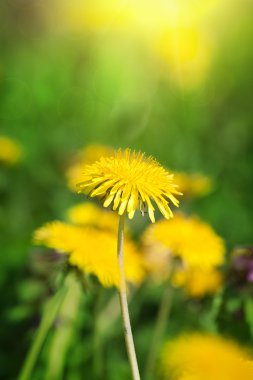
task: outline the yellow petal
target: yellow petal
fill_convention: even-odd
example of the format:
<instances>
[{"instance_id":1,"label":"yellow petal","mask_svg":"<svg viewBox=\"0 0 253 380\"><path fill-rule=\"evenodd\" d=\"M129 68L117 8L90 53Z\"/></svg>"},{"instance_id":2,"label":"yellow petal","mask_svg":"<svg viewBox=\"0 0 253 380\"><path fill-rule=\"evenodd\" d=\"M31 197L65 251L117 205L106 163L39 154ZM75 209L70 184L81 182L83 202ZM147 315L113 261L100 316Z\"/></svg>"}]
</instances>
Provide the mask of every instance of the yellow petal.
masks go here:
<instances>
[{"instance_id":1,"label":"yellow petal","mask_svg":"<svg viewBox=\"0 0 253 380\"><path fill-rule=\"evenodd\" d=\"M150 219L152 222L153 224L155 221L154 212L154 208L151 202L149 197L147 196L146 195L146 200L148 208L148 212Z\"/></svg>"},{"instance_id":2,"label":"yellow petal","mask_svg":"<svg viewBox=\"0 0 253 380\"><path fill-rule=\"evenodd\" d=\"M120 189L116 194L114 200L113 209L114 211L118 208L121 198L122 189Z\"/></svg>"},{"instance_id":3,"label":"yellow petal","mask_svg":"<svg viewBox=\"0 0 253 380\"><path fill-rule=\"evenodd\" d=\"M161 203L163 202L158 199L155 199L157 205L159 209L166 219L168 219L172 217L173 216L172 212L169 207L165 204Z\"/></svg>"},{"instance_id":4,"label":"yellow petal","mask_svg":"<svg viewBox=\"0 0 253 380\"><path fill-rule=\"evenodd\" d=\"M114 195L110 195L106 197L106 199L103 204L104 207L108 207L110 205L114 198Z\"/></svg>"},{"instance_id":5,"label":"yellow petal","mask_svg":"<svg viewBox=\"0 0 253 380\"><path fill-rule=\"evenodd\" d=\"M119 208L119 212L118 210L119 215L123 215L123 214L125 211L128 201L128 199L125 199L121 204Z\"/></svg>"},{"instance_id":6,"label":"yellow petal","mask_svg":"<svg viewBox=\"0 0 253 380\"><path fill-rule=\"evenodd\" d=\"M124 202L125 199L129 199L129 198L131 194L131 190L132 186L129 184L125 184L125 185L121 198Z\"/></svg>"},{"instance_id":7,"label":"yellow petal","mask_svg":"<svg viewBox=\"0 0 253 380\"><path fill-rule=\"evenodd\" d=\"M135 212L135 210L133 210L129 212L128 215L128 216L130 220L133 219Z\"/></svg>"},{"instance_id":8,"label":"yellow petal","mask_svg":"<svg viewBox=\"0 0 253 380\"><path fill-rule=\"evenodd\" d=\"M135 211L138 205L138 194L136 190L132 189L131 195L129 199L127 210L128 212Z\"/></svg>"}]
</instances>

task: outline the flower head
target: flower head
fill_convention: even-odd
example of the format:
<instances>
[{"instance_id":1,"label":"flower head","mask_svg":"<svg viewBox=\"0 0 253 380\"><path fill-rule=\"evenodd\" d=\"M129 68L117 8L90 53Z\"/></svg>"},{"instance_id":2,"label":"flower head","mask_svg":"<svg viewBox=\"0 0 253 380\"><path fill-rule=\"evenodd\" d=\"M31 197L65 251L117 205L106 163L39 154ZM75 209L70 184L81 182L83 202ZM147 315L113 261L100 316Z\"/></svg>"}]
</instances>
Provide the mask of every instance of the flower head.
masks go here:
<instances>
[{"instance_id":1,"label":"flower head","mask_svg":"<svg viewBox=\"0 0 253 380\"><path fill-rule=\"evenodd\" d=\"M36 244L43 245L61 252L67 254L69 263L83 272L95 275L104 287L119 286L120 276L117 261L117 251L115 234L107 231L100 230L90 227L73 226L59 221L55 221L47 224L36 231L34 238ZM125 243L125 271L127 281L136 284L140 283L144 276L144 271L142 259L137 250L133 242L126 238Z\"/></svg>"},{"instance_id":2,"label":"flower head","mask_svg":"<svg viewBox=\"0 0 253 380\"><path fill-rule=\"evenodd\" d=\"M194 334L184 335L176 339L165 344L161 356L161 370L164 379L179 380L196 380L214 380L249 380L253 378L253 363L252 359L247 351L234 342L225 339L221 337L198 333L192 333Z\"/></svg>"},{"instance_id":3,"label":"flower head","mask_svg":"<svg viewBox=\"0 0 253 380\"><path fill-rule=\"evenodd\" d=\"M192 267L197 267L206 269L223 264L224 260L225 249L223 241L214 231L209 225L201 221L195 217L187 217L181 214L176 214L173 219L168 221L162 220L158 221L156 225L148 227L144 235L144 240L150 244L153 242L157 242L162 245L171 252L171 254L180 258L185 266Z\"/></svg>"},{"instance_id":4,"label":"flower head","mask_svg":"<svg viewBox=\"0 0 253 380\"><path fill-rule=\"evenodd\" d=\"M189 174L182 172L176 172L175 175L175 180L177 183L180 190L185 196L192 197L197 197L204 196L211 192L214 186L212 180L208 177L204 175L199 173L195 173Z\"/></svg>"},{"instance_id":5,"label":"flower head","mask_svg":"<svg viewBox=\"0 0 253 380\"><path fill-rule=\"evenodd\" d=\"M151 222L155 222L154 211L155 209L152 203L154 201L165 218L168 219L173 216L172 212L169 206L169 200L176 206L178 206L178 201L174 195L180 193L176 190L176 186L173 182L173 175L169 173L162 167L151 157L147 157L142 153L132 152L128 149L123 152L120 150L110 157L103 157L98 161L91 165L84 166L82 182L77 185L79 193L83 192L93 197L98 196L104 199L103 207L107 207L113 203L113 210L117 210L120 216L126 212L131 220L134 216L136 209L140 208L143 212L146 205Z\"/></svg>"},{"instance_id":6,"label":"flower head","mask_svg":"<svg viewBox=\"0 0 253 380\"><path fill-rule=\"evenodd\" d=\"M20 159L22 152L21 146L16 142L8 137L0 136L0 162L2 162L8 165L13 165L17 163Z\"/></svg>"},{"instance_id":7,"label":"flower head","mask_svg":"<svg viewBox=\"0 0 253 380\"><path fill-rule=\"evenodd\" d=\"M205 269L205 270L198 268L183 268L176 271L172 278L172 282L175 287L183 287L187 295L191 297L202 297L208 294L213 294L217 292L221 288L222 282L222 276L220 272L216 269Z\"/></svg>"}]
</instances>

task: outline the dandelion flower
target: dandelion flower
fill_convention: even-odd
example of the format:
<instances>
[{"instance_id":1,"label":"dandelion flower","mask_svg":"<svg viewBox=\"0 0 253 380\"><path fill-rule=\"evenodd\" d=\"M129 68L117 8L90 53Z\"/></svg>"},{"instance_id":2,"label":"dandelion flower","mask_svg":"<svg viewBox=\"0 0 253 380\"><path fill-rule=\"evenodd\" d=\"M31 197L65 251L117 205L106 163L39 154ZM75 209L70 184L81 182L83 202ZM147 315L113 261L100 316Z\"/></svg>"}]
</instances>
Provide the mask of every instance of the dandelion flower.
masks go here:
<instances>
[{"instance_id":1,"label":"dandelion flower","mask_svg":"<svg viewBox=\"0 0 253 380\"><path fill-rule=\"evenodd\" d=\"M88 164L92 164L98 160L102 157L109 156L113 154L113 149L109 147L99 144L91 144L86 147L79 152L76 157L73 164L67 169L66 175L69 188L76 193L76 186L77 182L79 182L82 175L82 169L84 165Z\"/></svg>"},{"instance_id":2,"label":"dandelion flower","mask_svg":"<svg viewBox=\"0 0 253 380\"><path fill-rule=\"evenodd\" d=\"M158 242L171 252L171 254L180 258L185 266L202 268L206 269L223 264L224 260L225 248L223 240L219 237L209 225L201 221L196 217L187 217L181 214L176 214L174 218L168 221L164 220L160 220L153 226L148 227L144 235L144 239L148 242Z\"/></svg>"},{"instance_id":3,"label":"dandelion flower","mask_svg":"<svg viewBox=\"0 0 253 380\"><path fill-rule=\"evenodd\" d=\"M16 142L8 137L0 136L0 162L2 162L8 165L13 165L17 163L20 160L22 152L21 146Z\"/></svg>"},{"instance_id":4,"label":"dandelion flower","mask_svg":"<svg viewBox=\"0 0 253 380\"><path fill-rule=\"evenodd\" d=\"M171 278L172 286L178 288L182 288L189 297L202 297L208 294L213 294L221 288L223 280L221 272L216 267L205 268L201 268L198 266L193 267L179 261L176 266L173 260L173 256L169 250L160 243L154 241L149 244L146 243L142 248L144 263L147 272L156 282L164 282Z\"/></svg>"},{"instance_id":5,"label":"dandelion flower","mask_svg":"<svg viewBox=\"0 0 253 380\"><path fill-rule=\"evenodd\" d=\"M47 223L43 226L35 231L33 240L35 244L42 245L47 247L58 251L61 253L70 253L73 249L78 248L82 243L83 245L82 238L82 228L78 227L59 221L54 221Z\"/></svg>"},{"instance_id":6,"label":"dandelion flower","mask_svg":"<svg viewBox=\"0 0 253 380\"><path fill-rule=\"evenodd\" d=\"M118 212L119 216L117 251L119 278L119 292L121 309L128 355L133 378L135 380L141 379L140 377L131 328L127 302L123 249L124 243L124 221L126 212L130 220L134 217L135 211L139 208L143 213L146 206L151 222L155 223L154 208L152 201L156 204L163 215L167 219L173 216L172 212L169 206L170 201L177 206L179 202L174 195L180 194L176 189L177 186L173 183L173 175L170 174L163 168L151 157L147 157L142 153L131 152L130 148L124 151L118 150L115 154L109 157L103 157L93 164L84 166L82 180L77 186L79 193L85 193L92 197L98 197L103 200L103 206L106 207L112 205L113 210Z\"/></svg>"},{"instance_id":7,"label":"dandelion flower","mask_svg":"<svg viewBox=\"0 0 253 380\"><path fill-rule=\"evenodd\" d=\"M118 217L113 212L102 209L94 204L87 202L85 203L81 203L74 206L70 208L67 212L68 218L70 222L75 224L80 225L92 226L99 229L112 231L116 232L118 225Z\"/></svg>"},{"instance_id":8,"label":"dandelion flower","mask_svg":"<svg viewBox=\"0 0 253 380\"><path fill-rule=\"evenodd\" d=\"M169 173L151 157L147 157L142 153L132 152L128 149L123 152L120 150L110 157L103 157L98 161L91 165L86 165L83 170L83 175L82 180L78 185L78 192L88 194L92 197L98 196L104 199L103 207L107 207L113 204L113 210L117 210L118 214L123 215L126 211L130 219L134 218L135 211L139 208L143 212L146 206L148 210L149 217L153 223L155 222L154 211L155 209L152 203L154 201L165 218L168 219L173 216L172 212L169 206L170 201L177 207L179 203L174 195L181 194L176 190L176 186L173 181L173 175Z\"/></svg>"},{"instance_id":9,"label":"dandelion flower","mask_svg":"<svg viewBox=\"0 0 253 380\"><path fill-rule=\"evenodd\" d=\"M119 282L120 274L117 262L116 246L117 242L114 233L99 230L89 227L72 226L68 224L58 221L48 223L36 231L34 237L35 244L43 245L56 250L62 253L68 254L68 260L70 264L76 267L83 272L95 275L104 287L119 286ZM142 259L133 242L127 239L125 243L125 258L126 256L125 268L127 281L138 285L142 280L144 276L144 271Z\"/></svg>"},{"instance_id":10,"label":"dandelion flower","mask_svg":"<svg viewBox=\"0 0 253 380\"><path fill-rule=\"evenodd\" d=\"M213 187L214 186L212 181L209 177L199 173L195 173L189 174L182 172L178 172L174 173L175 177L174 177L179 189L185 196L192 197L197 197L204 196L208 194L212 191Z\"/></svg>"},{"instance_id":11,"label":"dandelion flower","mask_svg":"<svg viewBox=\"0 0 253 380\"><path fill-rule=\"evenodd\" d=\"M253 378L253 362L251 357L247 351L236 343L232 341L225 339L220 336L214 336L206 334L196 333L185 335L165 344L161 354L160 370L164 379L177 380L196 380L214 380L249 380Z\"/></svg>"},{"instance_id":12,"label":"dandelion flower","mask_svg":"<svg viewBox=\"0 0 253 380\"><path fill-rule=\"evenodd\" d=\"M221 288L222 284L222 276L218 269L208 269L204 270L199 268L189 268L183 269L178 269L172 277L172 282L173 286L178 287L183 287L187 295L191 297L202 297L208 294L213 294L217 292Z\"/></svg>"},{"instance_id":13,"label":"dandelion flower","mask_svg":"<svg viewBox=\"0 0 253 380\"><path fill-rule=\"evenodd\" d=\"M88 229L85 235L85 248L80 248L73 251L70 256L69 260L71 264L76 266L84 272L92 274L96 276L104 287L114 286L119 287L120 283L120 273L117 261L117 242L114 234L112 234L105 232ZM125 248L125 273L127 281L135 285L140 284L144 277L144 272L142 260L133 243L129 240L125 240L124 250Z\"/></svg>"}]
</instances>

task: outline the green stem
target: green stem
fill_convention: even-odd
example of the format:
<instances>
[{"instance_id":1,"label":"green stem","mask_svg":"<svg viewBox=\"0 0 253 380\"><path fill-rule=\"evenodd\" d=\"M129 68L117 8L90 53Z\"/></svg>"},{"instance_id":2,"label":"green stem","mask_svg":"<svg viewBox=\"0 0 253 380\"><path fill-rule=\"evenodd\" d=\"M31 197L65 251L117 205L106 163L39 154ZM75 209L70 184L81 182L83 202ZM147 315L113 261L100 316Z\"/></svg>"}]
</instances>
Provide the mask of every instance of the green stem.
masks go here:
<instances>
[{"instance_id":1,"label":"green stem","mask_svg":"<svg viewBox=\"0 0 253 380\"><path fill-rule=\"evenodd\" d=\"M117 250L118 262L120 273L120 277L119 296L122 316L124 331L125 341L133 380L140 380L140 376L138 366L135 350L131 327L128 308L126 290L126 285L124 267L123 244L124 246L124 215L122 215L119 220L118 233L118 241Z\"/></svg>"},{"instance_id":2,"label":"green stem","mask_svg":"<svg viewBox=\"0 0 253 380\"><path fill-rule=\"evenodd\" d=\"M75 273L70 273L66 281L66 287L67 289L65 297L59 309L57 317L57 325L54 331L49 351L47 369L45 377L46 380L52 380L61 379L63 376L64 366L67 353L72 340L73 335L75 331L75 325L81 300L82 292L81 284Z\"/></svg>"},{"instance_id":3,"label":"green stem","mask_svg":"<svg viewBox=\"0 0 253 380\"><path fill-rule=\"evenodd\" d=\"M101 286L96 296L96 301L94 313L94 322L93 343L93 368L94 378L99 379L103 378L103 340L100 332L99 319L99 312L101 305L102 297L102 293L101 293L103 290Z\"/></svg>"},{"instance_id":4,"label":"green stem","mask_svg":"<svg viewBox=\"0 0 253 380\"><path fill-rule=\"evenodd\" d=\"M64 286L59 289L55 295L49 300L45 306L42 319L34 340L26 358L23 366L19 375L18 380L30 380L32 372L49 330L55 319L58 312L59 308L62 303L66 293L66 287Z\"/></svg>"},{"instance_id":5,"label":"green stem","mask_svg":"<svg viewBox=\"0 0 253 380\"><path fill-rule=\"evenodd\" d=\"M160 305L157 317L153 335L147 360L145 370L145 374L144 378L149 379L153 374L156 362L157 356L159 350L166 325L171 308L172 300L172 293L173 295L172 289L168 284L164 291Z\"/></svg>"}]
</instances>

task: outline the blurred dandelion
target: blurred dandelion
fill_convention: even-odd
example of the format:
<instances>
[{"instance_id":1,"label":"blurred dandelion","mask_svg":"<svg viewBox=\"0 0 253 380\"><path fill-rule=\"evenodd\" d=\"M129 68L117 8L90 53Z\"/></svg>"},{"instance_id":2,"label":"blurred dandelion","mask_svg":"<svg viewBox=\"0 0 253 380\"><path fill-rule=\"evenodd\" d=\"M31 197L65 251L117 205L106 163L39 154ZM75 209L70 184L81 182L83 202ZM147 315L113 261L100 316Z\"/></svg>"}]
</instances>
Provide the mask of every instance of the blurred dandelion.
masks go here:
<instances>
[{"instance_id":1,"label":"blurred dandelion","mask_svg":"<svg viewBox=\"0 0 253 380\"><path fill-rule=\"evenodd\" d=\"M172 255L180 258L185 266L191 266L206 269L223 264L224 260L225 248L223 240L221 239L209 225L203 222L196 217L188 217L181 214L176 214L173 219L166 221L162 220L158 221L156 225L148 227L144 235L144 239L148 245L157 242L163 245L165 249L169 250Z\"/></svg>"},{"instance_id":2,"label":"blurred dandelion","mask_svg":"<svg viewBox=\"0 0 253 380\"><path fill-rule=\"evenodd\" d=\"M201 269L197 267L195 268L191 267L191 268L182 269L178 269L175 273L172 279L173 286L178 287L183 287L186 293L190 297L202 297L208 294L215 294L221 287L223 283L222 273L218 269L212 268L214 269Z\"/></svg>"},{"instance_id":3,"label":"blurred dandelion","mask_svg":"<svg viewBox=\"0 0 253 380\"><path fill-rule=\"evenodd\" d=\"M116 239L115 233L111 233L107 231L98 230L92 227L87 227L73 226L59 221L55 221L47 224L36 231L34 237L35 243L41 245L51 248L57 251L68 255L68 262L79 269L83 273L95 275L104 287L119 286L120 272L117 264L116 247ZM133 284L138 285L144 277L144 271L142 259L134 244L130 239L126 239L125 246L125 252L126 260L125 269L127 281Z\"/></svg>"},{"instance_id":4,"label":"blurred dandelion","mask_svg":"<svg viewBox=\"0 0 253 380\"><path fill-rule=\"evenodd\" d=\"M222 285L222 274L217 267L225 262L225 249L222 239L206 224L195 218L188 218L180 214L176 214L174 218L166 223L166 221L158 221L156 225L148 227L143 236L142 240L144 256L144 260L147 271L158 281L165 281L171 276L171 282L174 287L183 287L187 295L194 297L200 297L208 294L212 294L219 290ZM173 275L170 274L173 267ZM175 262L175 258L180 260Z\"/></svg>"},{"instance_id":5,"label":"blurred dandelion","mask_svg":"<svg viewBox=\"0 0 253 380\"><path fill-rule=\"evenodd\" d=\"M3 163L10 166L14 165L19 161L20 161L22 154L22 149L19 143L9 138L4 136L0 136L0 163L2 162Z\"/></svg>"},{"instance_id":6,"label":"blurred dandelion","mask_svg":"<svg viewBox=\"0 0 253 380\"><path fill-rule=\"evenodd\" d=\"M183 194L187 197L197 197L204 196L208 194L212 191L214 186L213 182L209 177L199 173L194 173L190 174L182 172L176 172L175 175L175 180L178 185L178 187Z\"/></svg>"},{"instance_id":7,"label":"blurred dandelion","mask_svg":"<svg viewBox=\"0 0 253 380\"><path fill-rule=\"evenodd\" d=\"M194 333L181 336L165 344L162 350L159 370L163 379L180 380L184 379L209 380L217 379L218 380L235 380L239 379L244 380L249 380L253 378L253 361L247 350L241 347L236 343L219 336L214 336L201 333Z\"/></svg>"},{"instance_id":8,"label":"blurred dandelion","mask_svg":"<svg viewBox=\"0 0 253 380\"><path fill-rule=\"evenodd\" d=\"M118 219L117 215L109 210L102 209L96 205L92 203L87 202L85 203L81 203L74 206L67 210L67 216L71 223L79 225L88 226L92 226L99 229L112 231L116 232L118 224Z\"/></svg>"},{"instance_id":9,"label":"blurred dandelion","mask_svg":"<svg viewBox=\"0 0 253 380\"><path fill-rule=\"evenodd\" d=\"M146 374L153 373L159 348L165 329L171 307L173 292L173 287L182 287L187 295L191 297L202 297L208 294L212 294L219 290L222 284L222 275L216 267L223 263L225 250L223 241L212 229L210 226L195 217L188 218L181 214L176 214L172 220L160 220L154 225L150 225L144 233L142 239L145 264L148 271L156 280L165 282L166 286L163 295L158 311L155 329L151 346L147 359L146 370Z\"/></svg>"}]
</instances>

